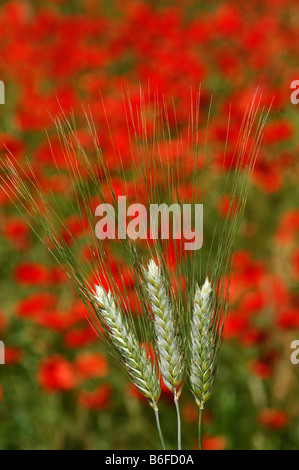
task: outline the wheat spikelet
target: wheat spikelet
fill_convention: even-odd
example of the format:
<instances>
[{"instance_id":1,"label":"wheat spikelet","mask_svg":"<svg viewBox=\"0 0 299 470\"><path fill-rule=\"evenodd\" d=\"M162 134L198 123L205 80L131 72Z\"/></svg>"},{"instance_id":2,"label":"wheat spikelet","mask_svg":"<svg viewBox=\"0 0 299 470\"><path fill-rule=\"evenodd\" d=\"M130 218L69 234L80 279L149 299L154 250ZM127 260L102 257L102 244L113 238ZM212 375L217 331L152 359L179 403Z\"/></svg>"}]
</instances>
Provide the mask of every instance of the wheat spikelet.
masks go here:
<instances>
[{"instance_id":1,"label":"wheat spikelet","mask_svg":"<svg viewBox=\"0 0 299 470\"><path fill-rule=\"evenodd\" d=\"M137 338L134 333L130 328L127 320L117 306L111 292L106 293L105 289L101 286L96 286L96 293L95 298L100 308L101 319L105 323L109 337L119 353L123 361L125 367L132 381L143 395L150 400L151 404L155 408L160 395L160 383L155 369L147 353L146 349L141 347Z\"/></svg>"},{"instance_id":2,"label":"wheat spikelet","mask_svg":"<svg viewBox=\"0 0 299 470\"><path fill-rule=\"evenodd\" d=\"M213 304L211 284L207 278L201 289L197 284L195 293L193 317L191 326L190 349L190 367L189 371L191 388L199 407L203 409L205 403L211 395L213 387L215 375L215 342L213 333L211 330L211 325L213 313Z\"/></svg>"},{"instance_id":3,"label":"wheat spikelet","mask_svg":"<svg viewBox=\"0 0 299 470\"><path fill-rule=\"evenodd\" d=\"M158 354L159 352L159 368L165 384L176 396L177 393L177 387L181 384L183 376L183 358L180 349L176 323L172 306L166 287L166 283L160 268L152 258L148 265L147 270L145 270L146 286L155 320L154 325L156 335Z\"/></svg>"}]
</instances>

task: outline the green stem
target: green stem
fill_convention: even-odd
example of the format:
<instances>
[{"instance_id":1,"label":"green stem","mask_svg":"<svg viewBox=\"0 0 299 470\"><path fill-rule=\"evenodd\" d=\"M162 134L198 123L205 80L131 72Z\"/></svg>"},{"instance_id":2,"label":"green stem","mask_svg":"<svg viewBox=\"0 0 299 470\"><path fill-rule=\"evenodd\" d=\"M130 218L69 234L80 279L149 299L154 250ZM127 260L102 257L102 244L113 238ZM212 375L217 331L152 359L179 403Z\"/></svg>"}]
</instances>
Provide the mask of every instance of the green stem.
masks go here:
<instances>
[{"instance_id":1,"label":"green stem","mask_svg":"<svg viewBox=\"0 0 299 470\"><path fill-rule=\"evenodd\" d=\"M178 446L178 450L182 450L181 441L181 420L180 415L179 400L175 391L174 399L177 415L177 432Z\"/></svg>"},{"instance_id":2,"label":"green stem","mask_svg":"<svg viewBox=\"0 0 299 470\"><path fill-rule=\"evenodd\" d=\"M155 405L154 409L156 420L157 427L161 443L163 450L166 450L166 448L162 432L160 424L159 413L158 407L156 406Z\"/></svg>"},{"instance_id":3,"label":"green stem","mask_svg":"<svg viewBox=\"0 0 299 470\"><path fill-rule=\"evenodd\" d=\"M200 450L203 450L202 437L202 424L203 408L200 408L199 413L198 431L199 447Z\"/></svg>"}]
</instances>

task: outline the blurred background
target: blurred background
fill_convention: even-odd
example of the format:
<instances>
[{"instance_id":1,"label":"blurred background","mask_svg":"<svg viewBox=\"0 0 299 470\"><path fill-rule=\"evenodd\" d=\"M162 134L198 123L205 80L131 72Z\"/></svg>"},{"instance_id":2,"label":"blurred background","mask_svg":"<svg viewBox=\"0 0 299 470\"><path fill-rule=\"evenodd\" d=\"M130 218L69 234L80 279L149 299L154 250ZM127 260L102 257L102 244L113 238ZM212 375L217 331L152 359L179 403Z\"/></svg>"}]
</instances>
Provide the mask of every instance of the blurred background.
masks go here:
<instances>
[{"instance_id":1,"label":"blurred background","mask_svg":"<svg viewBox=\"0 0 299 470\"><path fill-rule=\"evenodd\" d=\"M214 393L208 403L204 419L204 448L209 449L297 449L299 441L299 366L291 363L291 342L299 338L299 221L298 148L299 106L291 103L291 81L298 79L299 5L290 0L210 1L59 0L45 1L0 1L0 79L5 83L5 105L0 106L0 153L2 159L8 149L21 164L29 157L46 191L63 192L69 181L57 179L48 137L58 165L63 168L64 160L52 121L52 115L74 112L82 141L88 150L90 140L83 117L83 106L92 112L105 158L112 169L115 164L101 106L102 94L114 140L124 160L130 152L124 120L122 90L129 86L132 102L138 102L139 86L156 88L168 99L174 100L181 127L187 125L190 106L190 89L202 88L201 108L206 116L212 93L213 103L208 136L209 153L216 163L225 145L228 112L231 108L231 141L227 144L230 157L243 114L256 89L262 91L262 104L268 106L274 98L255 172L235 257L227 333ZM62 272L4 193L0 190L0 339L5 343L6 365L0 365L0 449L156 449L159 444L152 411L127 380L106 351L86 320L84 306ZM197 408L186 386L182 394L183 448L196 449ZM161 401L161 423L170 446L175 440L175 413L170 395L164 389ZM216 187L210 201L221 216L225 215L225 205L220 205ZM66 223L75 236L80 236L81 225L71 215Z\"/></svg>"}]
</instances>

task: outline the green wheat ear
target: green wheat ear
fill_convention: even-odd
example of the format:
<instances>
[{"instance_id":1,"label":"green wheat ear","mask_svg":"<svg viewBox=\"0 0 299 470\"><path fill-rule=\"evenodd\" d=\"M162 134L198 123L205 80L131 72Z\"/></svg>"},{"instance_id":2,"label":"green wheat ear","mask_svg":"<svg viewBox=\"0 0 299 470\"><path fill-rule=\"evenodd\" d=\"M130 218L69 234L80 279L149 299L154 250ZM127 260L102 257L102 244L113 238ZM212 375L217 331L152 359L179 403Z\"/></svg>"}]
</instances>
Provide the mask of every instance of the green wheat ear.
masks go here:
<instances>
[{"instance_id":1,"label":"green wheat ear","mask_svg":"<svg viewBox=\"0 0 299 470\"><path fill-rule=\"evenodd\" d=\"M124 368L127 370L132 381L138 389L149 401L151 405L155 408L160 396L161 390L160 381L153 365L150 357L145 348L142 348L136 336L130 327L126 318L117 307L115 301L111 292L106 293L105 289L101 286L96 286L96 292L95 299L99 307L99 315L106 326L109 337L122 358Z\"/></svg>"},{"instance_id":2,"label":"green wheat ear","mask_svg":"<svg viewBox=\"0 0 299 470\"><path fill-rule=\"evenodd\" d=\"M154 317L154 325L156 345L159 363L159 368L165 384L174 395L174 400L177 416L177 428L178 448L180 451L182 447L181 438L181 422L179 404L179 398L181 393L184 371L184 358L182 353L180 337L178 333L179 328L175 311L175 307L170 297L167 287L167 282L160 266L157 265L153 259L151 259L146 270L144 270L146 282L146 288Z\"/></svg>"},{"instance_id":3,"label":"green wheat ear","mask_svg":"<svg viewBox=\"0 0 299 470\"><path fill-rule=\"evenodd\" d=\"M152 310L154 317L154 323L159 359L159 368L165 384L176 396L181 393L176 389L182 384L184 369L183 356L181 352L180 343L178 335L178 329L173 306L167 291L167 284L160 267L151 259L145 272L146 286L151 305Z\"/></svg>"},{"instance_id":4,"label":"green wheat ear","mask_svg":"<svg viewBox=\"0 0 299 470\"><path fill-rule=\"evenodd\" d=\"M189 376L191 389L195 397L196 402L200 409L203 409L205 403L210 397L212 393L214 384L216 363L215 352L215 337L211 327L213 316L213 300L211 284L207 278L201 289L197 284L195 292L193 314L191 326L190 343L190 357Z\"/></svg>"}]
</instances>

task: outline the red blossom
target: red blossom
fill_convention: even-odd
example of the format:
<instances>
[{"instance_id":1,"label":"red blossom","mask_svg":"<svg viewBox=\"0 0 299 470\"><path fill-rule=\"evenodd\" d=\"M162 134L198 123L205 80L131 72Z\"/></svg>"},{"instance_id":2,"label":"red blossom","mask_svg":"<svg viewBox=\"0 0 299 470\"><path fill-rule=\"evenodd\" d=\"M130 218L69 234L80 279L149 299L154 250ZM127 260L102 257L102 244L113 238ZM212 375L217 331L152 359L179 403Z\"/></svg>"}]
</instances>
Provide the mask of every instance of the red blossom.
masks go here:
<instances>
[{"instance_id":1,"label":"red blossom","mask_svg":"<svg viewBox=\"0 0 299 470\"><path fill-rule=\"evenodd\" d=\"M248 252L244 251L237 251L234 256L233 269L234 267L234 274L236 278L238 283L242 284L248 287L253 285L254 289L262 280L266 272L264 264L262 262L252 259L252 255Z\"/></svg>"},{"instance_id":2,"label":"red blossom","mask_svg":"<svg viewBox=\"0 0 299 470\"><path fill-rule=\"evenodd\" d=\"M286 308L286 309L279 312L277 316L277 325L282 329L299 329L299 308L295 308L289 307L291 308Z\"/></svg>"},{"instance_id":3,"label":"red blossom","mask_svg":"<svg viewBox=\"0 0 299 470\"><path fill-rule=\"evenodd\" d=\"M251 372L255 375L261 379L267 379L271 377L273 373L274 369L274 366L277 359L277 353L273 351L270 351L262 357L260 359L256 359L249 362L248 367Z\"/></svg>"},{"instance_id":4,"label":"red blossom","mask_svg":"<svg viewBox=\"0 0 299 470\"><path fill-rule=\"evenodd\" d=\"M55 355L46 359L42 361L39 367L38 374L37 378L39 383L45 390L50 392L65 391L73 389L76 385L76 377L75 372L73 367L64 357L59 355Z\"/></svg>"},{"instance_id":5,"label":"red blossom","mask_svg":"<svg viewBox=\"0 0 299 470\"><path fill-rule=\"evenodd\" d=\"M241 304L238 310L242 310L246 313L256 313L263 309L264 308L266 304L266 300L265 295L263 292L248 292L243 296Z\"/></svg>"},{"instance_id":6,"label":"red blossom","mask_svg":"<svg viewBox=\"0 0 299 470\"><path fill-rule=\"evenodd\" d=\"M225 326L225 336L227 339L238 338L249 325L249 321L247 317L242 313L234 313L230 315L229 315L226 321Z\"/></svg>"},{"instance_id":7,"label":"red blossom","mask_svg":"<svg viewBox=\"0 0 299 470\"><path fill-rule=\"evenodd\" d=\"M286 244L287 243L291 243L294 239L296 234L299 230L299 210L295 209L293 210L289 210L283 213L280 220L278 228L276 234L276 240L280 243Z\"/></svg>"},{"instance_id":8,"label":"red blossom","mask_svg":"<svg viewBox=\"0 0 299 470\"><path fill-rule=\"evenodd\" d=\"M17 364L21 361L24 356L25 353L23 349L18 347L10 347L6 345L5 348L5 363L8 364Z\"/></svg>"},{"instance_id":9,"label":"red blossom","mask_svg":"<svg viewBox=\"0 0 299 470\"><path fill-rule=\"evenodd\" d=\"M143 179L129 181L126 188L116 172L120 157L125 171L131 171L132 160L131 145L136 162L138 158L137 144L129 139L122 114L123 102L121 90L130 84L133 115L139 105L139 82L158 88L163 96L173 98L177 113L169 109L169 124L173 141L171 149L160 141L160 153L152 156L165 167L180 160L185 162L181 183L175 192L189 200L193 194L193 164L186 154L194 149L186 141L193 131L182 123L189 120L190 87L196 89L204 77L209 87L202 89L199 118L199 169L203 166L204 126L210 98L209 83L214 90L221 83L219 98L209 124L207 162L218 174L223 171L223 154L228 136L224 170L235 168L234 145L239 135L239 123L257 88L262 92L261 104L266 107L275 96L261 151L253 175L253 182L260 192L271 194L281 191L281 203L274 209L280 212L265 217L265 225L272 216L281 217L273 240L284 250L290 250L286 261L291 267L284 278L273 273L278 267L255 258L247 249L235 253L230 301L234 309L227 318L226 338L238 340L241 346L254 347L251 352L259 351L260 355L248 363L248 371L261 379L271 379L277 361L282 360L278 354L264 352L272 339L272 329L290 330L299 328L298 298L291 292L299 276L299 209L287 209L286 204L298 176L296 136L290 106L290 81L297 78L294 63L297 53L297 21L287 21L291 3L284 0L266 0L265 4L253 0L250 6L245 3L223 2L210 8L197 7L186 0L178 7L155 6L153 2L128 1L116 3L120 15L114 17L96 0L85 0L74 15L63 14L70 9L67 0L55 0L50 8L37 5L33 8L29 1L11 0L0 6L1 53L1 79L12 86L8 91L9 104L4 126L9 130L0 134L1 156L9 150L17 161L22 161L27 150L45 195L53 193L74 203L74 193L67 171L67 159L55 134L52 117L73 111L78 124L77 135L87 154L94 158L93 139L82 125L81 103L93 115L103 156L111 175L116 196L126 194L129 201L136 202L136 192L141 203L146 201ZM99 353L77 351L100 338L86 321L87 311L81 300L61 307L57 296L49 292L35 293L26 298L21 298L23 288L41 286L49 291L56 285L65 290L64 282L69 280L60 269L46 266L32 257L27 258L15 266L13 276L16 286L16 319L32 319L39 326L61 333L64 348L76 350L77 355L73 365L62 355L48 357L40 363L37 380L46 391L71 390L83 381L108 374L106 358ZM0 190L0 204L4 210L0 229L11 251L34 250L26 222L13 214L9 197ZM134 287L135 282L123 262L110 254L110 266L116 289L127 288L129 309L137 316L139 308ZM88 409L105 409L110 406L111 386L105 383L92 391L80 391L77 402ZM276 431L285 427L290 419L283 409L262 409L257 416L259 426ZM69 245L82 236L87 224L75 216L64 220L68 230L63 231L62 238ZM85 254L95 269L89 279L109 288L96 255L89 247L79 253L80 264ZM171 240L165 251L169 268L182 259L182 245ZM5 346L6 363L15 364L21 362L26 352L21 347ZM225 449L227 440L221 435L203 437L204 449ZM189 424L198 421L198 409L188 402L183 409L183 416ZM227 216L229 208L229 195L217 204L217 195L210 199L223 217ZM113 202L111 192L102 172L95 170L101 189L109 202ZM5 315L0 311L0 332L13 326L5 303ZM103 93L107 117L115 139L111 144L105 114L100 109L99 90ZM155 99L145 93L146 117L154 113ZM167 182L167 171L157 171L156 178L161 185ZM251 227L249 222L244 229L245 242L250 242ZM172 395L162 382L163 397L172 400ZM148 122L143 122L148 136L153 137L153 129ZM146 401L137 389L130 385L130 392ZM41 137L45 127L48 131L51 143ZM182 135L182 141L175 137L177 123ZM230 109L230 128L227 136L226 120ZM91 207L102 202L92 195ZM287 331L280 331L282 343L288 335ZM245 152L242 167L248 162L249 153ZM134 126L129 121L128 126L134 138ZM141 128L137 125L137 140L141 138ZM197 104L194 95L191 100L194 109ZM3 389L0 385L0 402L3 398ZM267 328L269 318L273 327ZM153 175L146 175L149 183ZM56 163L60 172L56 174Z\"/></svg>"},{"instance_id":10,"label":"red blossom","mask_svg":"<svg viewBox=\"0 0 299 470\"><path fill-rule=\"evenodd\" d=\"M13 158L19 158L24 155L23 154L25 145L24 146L24 141L21 140L11 135L1 133L0 136L1 152L4 148L5 153L9 153L15 157Z\"/></svg>"},{"instance_id":11,"label":"red blossom","mask_svg":"<svg viewBox=\"0 0 299 470\"><path fill-rule=\"evenodd\" d=\"M283 141L288 140L292 137L294 131L293 128L292 124L288 121L278 121L271 124L266 125L264 136L264 142L267 144L275 144Z\"/></svg>"},{"instance_id":12,"label":"red blossom","mask_svg":"<svg viewBox=\"0 0 299 470\"><path fill-rule=\"evenodd\" d=\"M267 332L261 329L253 327L250 327L242 332L241 335L241 342L244 346L249 347L260 344L264 343L268 338L269 336Z\"/></svg>"},{"instance_id":13,"label":"red blossom","mask_svg":"<svg viewBox=\"0 0 299 470\"><path fill-rule=\"evenodd\" d=\"M24 262L19 264L14 271L14 280L20 284L29 285L46 285L49 281L49 269L43 265L39 263Z\"/></svg>"},{"instance_id":14,"label":"red blossom","mask_svg":"<svg viewBox=\"0 0 299 470\"><path fill-rule=\"evenodd\" d=\"M88 392L90 391L83 391L79 393L78 399L79 403L84 407L90 409L106 409L110 407L110 399L112 392L112 386L109 384L104 384L97 387L94 391Z\"/></svg>"},{"instance_id":15,"label":"red blossom","mask_svg":"<svg viewBox=\"0 0 299 470\"><path fill-rule=\"evenodd\" d=\"M250 369L252 373L261 379L267 379L271 377L273 372L273 370L272 366L259 360L252 362L250 365Z\"/></svg>"},{"instance_id":16,"label":"red blossom","mask_svg":"<svg viewBox=\"0 0 299 470\"><path fill-rule=\"evenodd\" d=\"M76 371L78 377L82 380L88 379L94 377L103 377L107 374L108 370L108 366L106 358L103 354L86 352L81 354L77 356L74 364Z\"/></svg>"},{"instance_id":17,"label":"red blossom","mask_svg":"<svg viewBox=\"0 0 299 470\"><path fill-rule=\"evenodd\" d=\"M277 431L286 427L288 423L288 418L287 414L284 410L276 408L269 408L261 410L258 414L257 419L260 426L274 431Z\"/></svg>"},{"instance_id":18,"label":"red blossom","mask_svg":"<svg viewBox=\"0 0 299 470\"><path fill-rule=\"evenodd\" d=\"M15 217L9 219L4 222L2 230L3 236L12 242L14 246L18 249L23 249L28 248L29 245L28 240L28 236L30 229L27 223L22 219Z\"/></svg>"},{"instance_id":19,"label":"red blossom","mask_svg":"<svg viewBox=\"0 0 299 470\"><path fill-rule=\"evenodd\" d=\"M69 245L75 241L77 241L79 237L87 231L88 227L88 221L86 220L82 221L82 219L78 214L77 216L73 216L69 218L64 221L65 228L62 232L62 237L65 243L69 244Z\"/></svg>"},{"instance_id":20,"label":"red blossom","mask_svg":"<svg viewBox=\"0 0 299 470\"><path fill-rule=\"evenodd\" d=\"M89 326L78 328L76 328L71 330L66 333L64 338L64 342L67 347L76 349L80 346L84 346L89 344L99 339L96 333L92 328L92 327L88 325Z\"/></svg>"},{"instance_id":21,"label":"red blossom","mask_svg":"<svg viewBox=\"0 0 299 470\"><path fill-rule=\"evenodd\" d=\"M72 320L65 312L53 310L51 311L45 311L40 313L35 319L37 324L46 328L50 330L59 331L64 331L72 324Z\"/></svg>"},{"instance_id":22,"label":"red blossom","mask_svg":"<svg viewBox=\"0 0 299 470\"><path fill-rule=\"evenodd\" d=\"M223 450L226 448L227 442L225 437L221 435L217 436L203 436L202 441L204 450Z\"/></svg>"},{"instance_id":23,"label":"red blossom","mask_svg":"<svg viewBox=\"0 0 299 470\"><path fill-rule=\"evenodd\" d=\"M17 314L21 317L27 318L32 318L37 317L42 314L46 311L47 312L52 311L55 307L57 302L57 298L55 295L48 293L36 293L38 294L33 294L26 298L20 301L17 306Z\"/></svg>"},{"instance_id":24,"label":"red blossom","mask_svg":"<svg viewBox=\"0 0 299 470\"><path fill-rule=\"evenodd\" d=\"M239 33L241 27L243 22L241 15L237 8L233 6L229 5L222 5L218 10L214 18L214 22L215 34L220 34L226 37L232 36L232 37Z\"/></svg>"},{"instance_id":25,"label":"red blossom","mask_svg":"<svg viewBox=\"0 0 299 470\"><path fill-rule=\"evenodd\" d=\"M234 200L231 200L231 199L230 195L224 195L223 198L220 198L217 204L217 209L222 216L223 217L229 216L230 217L234 216L238 208L238 202Z\"/></svg>"},{"instance_id":26,"label":"red blossom","mask_svg":"<svg viewBox=\"0 0 299 470\"><path fill-rule=\"evenodd\" d=\"M54 267L50 269L49 272L48 280L50 284L54 284L55 285L69 281L69 279L66 274L61 267Z\"/></svg>"}]
</instances>

